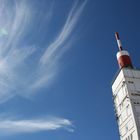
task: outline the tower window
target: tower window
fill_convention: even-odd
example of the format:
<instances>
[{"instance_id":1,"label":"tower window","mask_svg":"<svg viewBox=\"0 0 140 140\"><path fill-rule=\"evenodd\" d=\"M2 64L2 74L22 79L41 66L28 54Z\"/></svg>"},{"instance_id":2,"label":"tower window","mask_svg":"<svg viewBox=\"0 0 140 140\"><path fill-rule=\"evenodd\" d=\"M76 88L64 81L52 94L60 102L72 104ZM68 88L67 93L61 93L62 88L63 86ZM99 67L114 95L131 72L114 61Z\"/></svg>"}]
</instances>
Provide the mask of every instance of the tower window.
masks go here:
<instances>
[{"instance_id":1,"label":"tower window","mask_svg":"<svg viewBox=\"0 0 140 140\"><path fill-rule=\"evenodd\" d=\"M135 82L131 81L129 81L127 82L133 84Z\"/></svg>"}]
</instances>

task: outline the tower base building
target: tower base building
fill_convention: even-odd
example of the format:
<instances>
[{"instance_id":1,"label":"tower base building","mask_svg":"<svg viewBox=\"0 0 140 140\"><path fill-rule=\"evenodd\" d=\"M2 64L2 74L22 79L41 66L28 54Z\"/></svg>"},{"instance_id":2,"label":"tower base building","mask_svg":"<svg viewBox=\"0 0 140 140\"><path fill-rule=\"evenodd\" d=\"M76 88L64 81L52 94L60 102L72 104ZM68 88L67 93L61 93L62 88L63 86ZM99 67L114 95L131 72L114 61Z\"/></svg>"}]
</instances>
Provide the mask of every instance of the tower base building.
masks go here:
<instances>
[{"instance_id":1,"label":"tower base building","mask_svg":"<svg viewBox=\"0 0 140 140\"><path fill-rule=\"evenodd\" d=\"M140 140L140 70L129 68L122 68L119 72L113 83L112 87L114 104L116 116L118 124L119 129L120 137L121 140Z\"/></svg>"}]
</instances>

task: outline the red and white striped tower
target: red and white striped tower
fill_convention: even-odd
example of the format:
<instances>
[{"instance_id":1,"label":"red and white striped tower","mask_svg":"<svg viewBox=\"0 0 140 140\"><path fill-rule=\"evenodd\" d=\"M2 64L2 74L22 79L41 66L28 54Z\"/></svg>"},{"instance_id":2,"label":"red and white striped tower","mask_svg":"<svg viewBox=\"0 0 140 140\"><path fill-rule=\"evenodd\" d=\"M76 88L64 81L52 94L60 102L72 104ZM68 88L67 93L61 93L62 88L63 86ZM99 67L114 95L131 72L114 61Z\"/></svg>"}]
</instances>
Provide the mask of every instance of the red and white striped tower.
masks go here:
<instances>
[{"instance_id":1,"label":"red and white striped tower","mask_svg":"<svg viewBox=\"0 0 140 140\"><path fill-rule=\"evenodd\" d=\"M119 48L119 52L117 54L117 58L120 69L126 67L128 67L133 68L133 67L129 53L125 50L123 50L120 38L118 33L116 32L115 34L117 42Z\"/></svg>"}]
</instances>

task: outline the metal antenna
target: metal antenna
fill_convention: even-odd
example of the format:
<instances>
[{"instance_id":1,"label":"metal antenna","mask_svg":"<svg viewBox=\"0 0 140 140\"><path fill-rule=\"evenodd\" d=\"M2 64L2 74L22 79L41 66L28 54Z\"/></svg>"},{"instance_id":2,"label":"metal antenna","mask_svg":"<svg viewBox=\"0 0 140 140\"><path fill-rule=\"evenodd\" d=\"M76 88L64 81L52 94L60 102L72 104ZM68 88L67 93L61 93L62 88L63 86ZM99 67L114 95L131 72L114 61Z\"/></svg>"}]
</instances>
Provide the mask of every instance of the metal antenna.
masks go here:
<instances>
[{"instance_id":1,"label":"metal antenna","mask_svg":"<svg viewBox=\"0 0 140 140\"><path fill-rule=\"evenodd\" d=\"M116 32L115 35L119 49L121 52L123 50L120 38L118 32Z\"/></svg>"}]
</instances>

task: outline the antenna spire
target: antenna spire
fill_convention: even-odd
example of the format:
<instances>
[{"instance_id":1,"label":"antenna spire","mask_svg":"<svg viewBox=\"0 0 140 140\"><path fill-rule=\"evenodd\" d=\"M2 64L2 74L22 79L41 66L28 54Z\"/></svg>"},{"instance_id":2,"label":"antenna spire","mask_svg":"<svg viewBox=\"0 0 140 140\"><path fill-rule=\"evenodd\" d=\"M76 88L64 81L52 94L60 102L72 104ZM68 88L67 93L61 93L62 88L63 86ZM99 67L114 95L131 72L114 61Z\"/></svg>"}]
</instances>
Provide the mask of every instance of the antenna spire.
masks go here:
<instances>
[{"instance_id":1,"label":"antenna spire","mask_svg":"<svg viewBox=\"0 0 140 140\"><path fill-rule=\"evenodd\" d=\"M118 32L116 32L115 35L117 42L119 50L120 51L122 51L123 50L120 38Z\"/></svg>"},{"instance_id":2,"label":"antenna spire","mask_svg":"<svg viewBox=\"0 0 140 140\"><path fill-rule=\"evenodd\" d=\"M115 35L117 42L119 50L119 52L117 54L117 58L120 69L122 68L126 68L127 67L133 68L133 67L129 53L125 50L122 49L122 46L118 32L116 32Z\"/></svg>"}]
</instances>

